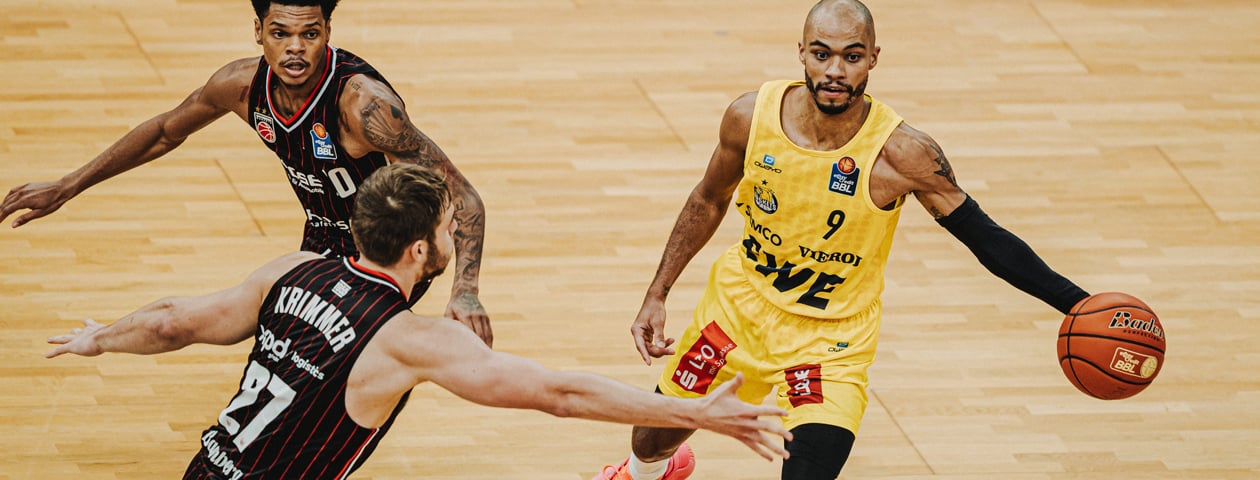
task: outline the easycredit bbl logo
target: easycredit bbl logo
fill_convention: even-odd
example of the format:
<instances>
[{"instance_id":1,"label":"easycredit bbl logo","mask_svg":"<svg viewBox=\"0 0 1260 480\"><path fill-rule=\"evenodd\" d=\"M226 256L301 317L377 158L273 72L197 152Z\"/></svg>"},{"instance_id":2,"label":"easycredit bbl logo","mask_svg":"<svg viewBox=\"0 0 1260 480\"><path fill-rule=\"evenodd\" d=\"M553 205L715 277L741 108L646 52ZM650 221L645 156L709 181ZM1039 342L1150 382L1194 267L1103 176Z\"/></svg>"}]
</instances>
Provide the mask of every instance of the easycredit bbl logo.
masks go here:
<instances>
[{"instance_id":1,"label":"easycredit bbl logo","mask_svg":"<svg viewBox=\"0 0 1260 480\"><path fill-rule=\"evenodd\" d=\"M852 157L846 156L837 160L837 162L831 165L831 173L828 187L830 191L849 196L854 196L856 192L858 179L860 175L860 170Z\"/></svg>"},{"instance_id":2,"label":"easycredit bbl logo","mask_svg":"<svg viewBox=\"0 0 1260 480\"><path fill-rule=\"evenodd\" d=\"M1154 357L1129 350L1121 347L1117 347L1110 363L1110 369L1120 373L1144 379L1150 378L1156 371L1158 367L1158 360Z\"/></svg>"},{"instance_id":3,"label":"easycredit bbl logo","mask_svg":"<svg viewBox=\"0 0 1260 480\"><path fill-rule=\"evenodd\" d=\"M315 123L310 132L312 143L313 154L317 159L334 160L337 158L335 146L331 140L327 129L320 123Z\"/></svg>"}]
</instances>

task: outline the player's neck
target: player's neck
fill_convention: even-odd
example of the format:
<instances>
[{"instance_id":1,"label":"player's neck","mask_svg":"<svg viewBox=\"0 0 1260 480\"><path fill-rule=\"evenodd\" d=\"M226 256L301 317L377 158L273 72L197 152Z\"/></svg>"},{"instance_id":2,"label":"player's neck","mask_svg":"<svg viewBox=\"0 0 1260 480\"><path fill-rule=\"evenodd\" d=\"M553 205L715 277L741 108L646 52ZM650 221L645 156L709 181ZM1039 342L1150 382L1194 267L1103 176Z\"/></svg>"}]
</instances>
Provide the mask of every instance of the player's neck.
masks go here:
<instances>
[{"instance_id":1,"label":"player's neck","mask_svg":"<svg viewBox=\"0 0 1260 480\"><path fill-rule=\"evenodd\" d=\"M355 258L355 263L361 267L389 277L401 290L404 296L409 297L417 281L414 275L408 275L406 265L401 261L390 267L383 266L361 255Z\"/></svg>"},{"instance_id":2,"label":"player's neck","mask_svg":"<svg viewBox=\"0 0 1260 480\"><path fill-rule=\"evenodd\" d=\"M858 132L867 119L871 106L864 96L843 112L836 114L828 114L821 111L811 96L806 93L791 107L786 108L783 116L784 130L792 141L803 147L823 151L837 150L848 143Z\"/></svg>"},{"instance_id":3,"label":"player's neck","mask_svg":"<svg viewBox=\"0 0 1260 480\"><path fill-rule=\"evenodd\" d=\"M294 115L304 106L314 90L320 86L324 79L323 73L325 68L325 64L328 60L326 55L313 69L314 73L304 82L299 85L289 85L273 78L270 84L270 95L274 106L281 115L288 117Z\"/></svg>"}]
</instances>

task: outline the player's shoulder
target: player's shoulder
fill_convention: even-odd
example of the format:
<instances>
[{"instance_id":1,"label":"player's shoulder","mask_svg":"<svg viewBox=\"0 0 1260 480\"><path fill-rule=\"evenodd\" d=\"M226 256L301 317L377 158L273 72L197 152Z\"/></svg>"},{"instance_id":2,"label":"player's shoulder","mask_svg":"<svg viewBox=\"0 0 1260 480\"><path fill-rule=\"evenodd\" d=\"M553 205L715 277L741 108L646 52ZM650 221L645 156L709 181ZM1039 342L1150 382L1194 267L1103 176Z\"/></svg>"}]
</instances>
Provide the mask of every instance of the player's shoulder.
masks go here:
<instances>
[{"instance_id":1,"label":"player's shoulder","mask_svg":"<svg viewBox=\"0 0 1260 480\"><path fill-rule=\"evenodd\" d=\"M202 88L202 100L229 110L233 110L246 100L246 92L251 86L260 61L260 56L235 60L226 64L213 73L207 82Z\"/></svg>"},{"instance_id":2,"label":"player's shoulder","mask_svg":"<svg viewBox=\"0 0 1260 480\"><path fill-rule=\"evenodd\" d=\"M894 130L885 144L882 154L883 159L891 166L895 168L912 168L925 162L932 162L941 155L941 149L935 139L925 132L915 128L903 121Z\"/></svg>"},{"instance_id":3,"label":"player's shoulder","mask_svg":"<svg viewBox=\"0 0 1260 480\"><path fill-rule=\"evenodd\" d=\"M231 86L247 85L251 84L260 63L260 57L255 56L234 60L226 64L216 71L211 77L210 84L223 84Z\"/></svg>"},{"instance_id":4,"label":"player's shoulder","mask_svg":"<svg viewBox=\"0 0 1260 480\"><path fill-rule=\"evenodd\" d=\"M405 364L418 366L442 359L464 354L470 354L486 346L467 326L453 319L420 315L406 309L393 315L374 336L372 342L386 354L395 358Z\"/></svg>"},{"instance_id":5,"label":"player's shoulder","mask_svg":"<svg viewBox=\"0 0 1260 480\"><path fill-rule=\"evenodd\" d=\"M732 116L738 119L744 119L751 121L756 105L758 95L758 91L748 91L735 98L729 105L727 109L727 116Z\"/></svg>"},{"instance_id":6,"label":"player's shoulder","mask_svg":"<svg viewBox=\"0 0 1260 480\"><path fill-rule=\"evenodd\" d=\"M324 259L326 258L316 253L306 251L290 252L272 260L253 272L247 281L253 283L262 288L268 289L283 276L300 265L313 260Z\"/></svg>"},{"instance_id":7,"label":"player's shoulder","mask_svg":"<svg viewBox=\"0 0 1260 480\"><path fill-rule=\"evenodd\" d=\"M363 73L357 73L349 76L344 83L338 103L342 111L358 112L370 104L381 102L386 105L390 105L398 108L401 114L403 110L403 102L394 90L385 82L371 75Z\"/></svg>"},{"instance_id":8,"label":"player's shoulder","mask_svg":"<svg viewBox=\"0 0 1260 480\"><path fill-rule=\"evenodd\" d=\"M727 108L723 116L720 128L723 142L734 143L746 142L748 134L751 130L758 92L750 91L742 94L733 100Z\"/></svg>"}]
</instances>

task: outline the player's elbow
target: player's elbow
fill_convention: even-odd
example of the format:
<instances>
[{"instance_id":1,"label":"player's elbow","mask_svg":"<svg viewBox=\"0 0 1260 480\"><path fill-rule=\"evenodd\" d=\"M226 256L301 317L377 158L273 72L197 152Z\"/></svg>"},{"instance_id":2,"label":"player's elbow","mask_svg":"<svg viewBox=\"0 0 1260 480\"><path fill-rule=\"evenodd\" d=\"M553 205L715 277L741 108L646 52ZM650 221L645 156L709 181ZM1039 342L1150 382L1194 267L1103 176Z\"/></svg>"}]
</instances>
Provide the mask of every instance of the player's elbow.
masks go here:
<instances>
[{"instance_id":1,"label":"player's elbow","mask_svg":"<svg viewBox=\"0 0 1260 480\"><path fill-rule=\"evenodd\" d=\"M149 324L150 333L154 342L160 345L177 348L187 344L192 333L187 323L183 321L185 316L180 313L181 309L177 302L172 298L163 298L153 303L150 308L150 312L154 315L155 320Z\"/></svg>"},{"instance_id":2,"label":"player's elbow","mask_svg":"<svg viewBox=\"0 0 1260 480\"><path fill-rule=\"evenodd\" d=\"M582 395L578 392L571 389L566 389L562 388L552 392L549 396L550 400L543 411L559 418L567 418L580 417L582 411L580 407L583 403Z\"/></svg>"},{"instance_id":3,"label":"player's elbow","mask_svg":"<svg viewBox=\"0 0 1260 480\"><path fill-rule=\"evenodd\" d=\"M560 418L583 417L583 407L588 402L587 395L580 386L564 379L572 376L556 372L538 383L541 387L541 394L533 397L538 403L531 407Z\"/></svg>"}]
</instances>

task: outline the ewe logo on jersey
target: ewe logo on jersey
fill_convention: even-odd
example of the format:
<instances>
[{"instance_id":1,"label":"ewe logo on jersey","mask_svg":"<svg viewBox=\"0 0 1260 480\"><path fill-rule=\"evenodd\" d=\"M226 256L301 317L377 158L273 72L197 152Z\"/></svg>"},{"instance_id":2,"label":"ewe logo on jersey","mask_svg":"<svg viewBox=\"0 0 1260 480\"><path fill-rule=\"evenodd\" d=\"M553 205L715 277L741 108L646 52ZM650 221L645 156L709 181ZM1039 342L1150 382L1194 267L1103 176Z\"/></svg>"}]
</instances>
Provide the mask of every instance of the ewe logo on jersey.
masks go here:
<instances>
[{"instance_id":1,"label":"ewe logo on jersey","mask_svg":"<svg viewBox=\"0 0 1260 480\"><path fill-rule=\"evenodd\" d=\"M274 143L276 139L274 126L272 118L268 115L258 112L254 112L253 117L255 122L256 130L262 139L268 143Z\"/></svg>"},{"instance_id":2,"label":"ewe logo on jersey","mask_svg":"<svg viewBox=\"0 0 1260 480\"><path fill-rule=\"evenodd\" d=\"M314 156L319 159L330 160L335 160L337 157L335 148L325 127L320 123L315 123L310 131L312 142L312 147Z\"/></svg>"},{"instance_id":3,"label":"ewe logo on jersey","mask_svg":"<svg viewBox=\"0 0 1260 480\"><path fill-rule=\"evenodd\" d=\"M829 190L833 192L851 196L855 196L860 171L852 157L845 156L832 165L832 170L829 182Z\"/></svg>"}]
</instances>

